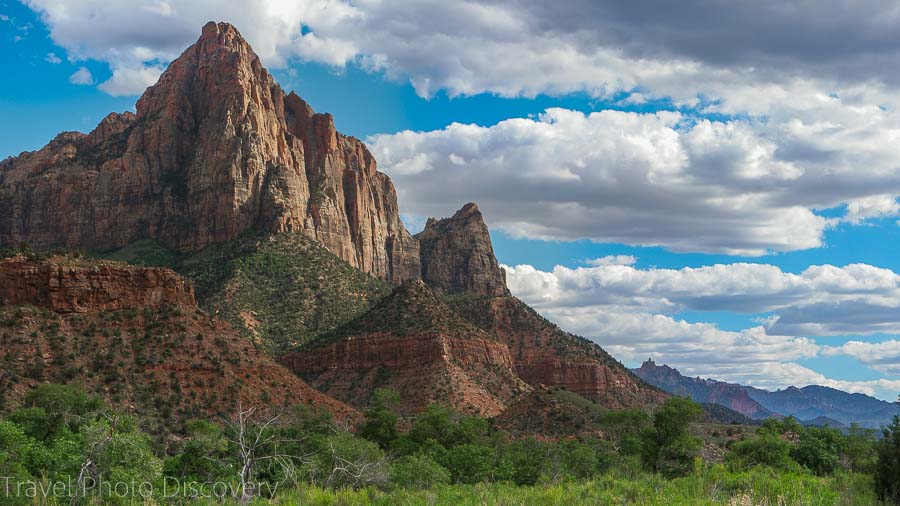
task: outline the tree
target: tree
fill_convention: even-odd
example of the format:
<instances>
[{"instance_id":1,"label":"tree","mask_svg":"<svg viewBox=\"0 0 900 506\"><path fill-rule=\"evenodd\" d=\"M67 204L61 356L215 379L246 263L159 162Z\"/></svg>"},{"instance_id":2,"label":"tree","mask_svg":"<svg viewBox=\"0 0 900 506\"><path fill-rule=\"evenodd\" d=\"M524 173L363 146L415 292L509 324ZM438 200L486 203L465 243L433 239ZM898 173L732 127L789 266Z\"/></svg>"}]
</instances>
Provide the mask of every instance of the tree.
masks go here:
<instances>
[{"instance_id":1,"label":"tree","mask_svg":"<svg viewBox=\"0 0 900 506\"><path fill-rule=\"evenodd\" d=\"M900 504L900 415L895 415L891 423L887 426L882 428L883 437L877 446L877 458L875 466L875 482L876 490L880 498L888 503Z\"/></svg>"},{"instance_id":2,"label":"tree","mask_svg":"<svg viewBox=\"0 0 900 506\"><path fill-rule=\"evenodd\" d=\"M874 468L876 459L875 446L875 433L874 429L861 428L855 421L849 428L845 438L844 453L847 469L852 472L871 473Z\"/></svg>"},{"instance_id":3,"label":"tree","mask_svg":"<svg viewBox=\"0 0 900 506\"><path fill-rule=\"evenodd\" d=\"M264 464L277 467L280 472L282 480L296 482L297 465L305 462L310 455L298 455L284 451L286 446L297 441L289 440L277 429L282 413L265 416L261 415L255 407L244 409L239 401L235 417L226 420L227 428L226 435L232 446L236 449L239 471L238 475L240 498L241 502L247 502L260 492L257 479L259 467Z\"/></svg>"},{"instance_id":4,"label":"tree","mask_svg":"<svg viewBox=\"0 0 900 506\"><path fill-rule=\"evenodd\" d=\"M818 475L822 476L833 472L838 467L843 449L843 436L837 430L825 427L809 427L802 431L797 446L791 450L792 458Z\"/></svg>"},{"instance_id":5,"label":"tree","mask_svg":"<svg viewBox=\"0 0 900 506\"><path fill-rule=\"evenodd\" d=\"M653 428L645 432L644 460L655 471L670 477L686 475L693 468L695 459L699 456L701 441L689 433L689 425L699 419L702 414L701 406L687 398L671 397L665 403L653 416Z\"/></svg>"},{"instance_id":6,"label":"tree","mask_svg":"<svg viewBox=\"0 0 900 506\"><path fill-rule=\"evenodd\" d=\"M461 444L450 449L447 453L447 460L445 464L451 474L453 482L469 484L484 482L490 479L494 463L494 452L492 448L476 444Z\"/></svg>"},{"instance_id":7,"label":"tree","mask_svg":"<svg viewBox=\"0 0 900 506\"><path fill-rule=\"evenodd\" d=\"M450 483L451 477L449 471L426 454L401 457L390 466L390 478L393 485L401 488L418 490L429 489L436 485Z\"/></svg>"},{"instance_id":8,"label":"tree","mask_svg":"<svg viewBox=\"0 0 900 506\"><path fill-rule=\"evenodd\" d=\"M399 419L395 412L401 401L399 394L395 391L379 387L374 394L372 404L364 413L365 421L358 434L363 437L378 444L383 448L388 448L398 437L397 423Z\"/></svg>"}]
</instances>

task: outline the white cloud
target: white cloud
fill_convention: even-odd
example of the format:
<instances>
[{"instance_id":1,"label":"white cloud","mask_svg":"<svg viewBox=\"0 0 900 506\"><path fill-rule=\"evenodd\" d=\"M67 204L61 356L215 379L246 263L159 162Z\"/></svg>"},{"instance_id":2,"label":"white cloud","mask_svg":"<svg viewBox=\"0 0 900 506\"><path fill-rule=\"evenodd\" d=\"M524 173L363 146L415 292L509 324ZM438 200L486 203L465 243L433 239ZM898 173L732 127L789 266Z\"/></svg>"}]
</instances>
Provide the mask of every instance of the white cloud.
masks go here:
<instances>
[{"instance_id":1,"label":"white cloud","mask_svg":"<svg viewBox=\"0 0 900 506\"><path fill-rule=\"evenodd\" d=\"M69 82L76 85L92 85L94 81L93 77L90 71L85 67L81 67L69 76Z\"/></svg>"},{"instance_id":2,"label":"white cloud","mask_svg":"<svg viewBox=\"0 0 900 506\"><path fill-rule=\"evenodd\" d=\"M900 388L900 380L884 379L859 382L834 380L795 362L822 354L850 356L884 374L900 374L900 341L874 344L854 340L840 347L821 346L807 336L880 332L889 328L900 334L900 276L891 271L862 264L844 266L812 266L798 274L784 272L776 266L744 263L677 269L640 269L605 259L596 266L573 268L558 266L548 273L528 265L504 266L510 290L564 329L589 337L625 362L635 364L649 357L680 369L682 373L769 388L817 384L870 395ZM713 324L688 322L669 315L687 311L730 311L753 315L774 313L765 324L737 331L724 330ZM816 332L793 332L804 329Z\"/></svg>"},{"instance_id":3,"label":"white cloud","mask_svg":"<svg viewBox=\"0 0 900 506\"><path fill-rule=\"evenodd\" d=\"M50 52L45 56L44 60L49 63L54 64L60 64L62 61L62 59L52 52Z\"/></svg>"},{"instance_id":4,"label":"white cloud","mask_svg":"<svg viewBox=\"0 0 900 506\"><path fill-rule=\"evenodd\" d=\"M727 311L748 314L773 313L765 325L770 331L785 335L825 336L847 334L900 333L900 276L890 270L863 264L852 264L842 267L829 265L811 266L798 274L785 272L773 265L740 263L677 269L637 269L632 265L601 264L591 267L569 268L557 265L551 272L541 271L529 265L505 266L510 289L525 300L541 308L610 306L638 311L676 313L686 311Z\"/></svg>"},{"instance_id":5,"label":"white cloud","mask_svg":"<svg viewBox=\"0 0 900 506\"><path fill-rule=\"evenodd\" d=\"M868 219L877 218L892 217L900 215L900 203L898 203L896 196L890 195L875 195L853 200L848 202L846 215L844 219L849 222L854 224L858 224Z\"/></svg>"},{"instance_id":6,"label":"white cloud","mask_svg":"<svg viewBox=\"0 0 900 506\"><path fill-rule=\"evenodd\" d=\"M586 262L588 265L595 266L622 265L632 265L637 262L637 258L631 255L610 255L599 258L591 259Z\"/></svg>"},{"instance_id":7,"label":"white cloud","mask_svg":"<svg viewBox=\"0 0 900 506\"><path fill-rule=\"evenodd\" d=\"M445 215L461 201L476 200L493 226L516 236L557 240L589 239L597 241L662 246L675 251L694 251L749 255L821 247L825 230L840 221L819 216L814 211L850 203L854 223L891 210L883 205L878 212L869 196L900 193L900 156L888 149L900 135L900 127L864 128L851 137L841 128L792 122L779 126L748 120L721 122L691 119L674 112L639 114L606 110L589 114L563 109L550 109L535 119L509 119L488 127L453 123L442 130L371 136L368 141L383 170L392 175L407 213L429 216ZM452 162L451 155L465 160L465 165Z\"/></svg>"},{"instance_id":8,"label":"white cloud","mask_svg":"<svg viewBox=\"0 0 900 506\"><path fill-rule=\"evenodd\" d=\"M154 84L158 79L163 70L161 67L151 66L142 66L135 68L118 67L113 69L113 73L111 77L98 86L101 90L113 96L133 95L142 93L148 87Z\"/></svg>"},{"instance_id":9,"label":"white cloud","mask_svg":"<svg viewBox=\"0 0 900 506\"><path fill-rule=\"evenodd\" d=\"M875 370L894 376L900 377L900 341L892 339L886 341L875 343L860 341L849 341L840 346L834 347L827 347L822 350L825 355L846 355L851 356Z\"/></svg>"}]
</instances>

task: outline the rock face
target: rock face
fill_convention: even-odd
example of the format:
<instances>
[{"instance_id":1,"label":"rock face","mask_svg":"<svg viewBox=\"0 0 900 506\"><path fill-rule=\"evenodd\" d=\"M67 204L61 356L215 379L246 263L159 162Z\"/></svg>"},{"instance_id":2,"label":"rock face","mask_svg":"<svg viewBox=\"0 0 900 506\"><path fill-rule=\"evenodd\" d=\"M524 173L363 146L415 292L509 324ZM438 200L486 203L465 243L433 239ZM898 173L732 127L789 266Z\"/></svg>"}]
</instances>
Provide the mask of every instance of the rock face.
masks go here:
<instances>
[{"instance_id":1,"label":"rock face","mask_svg":"<svg viewBox=\"0 0 900 506\"><path fill-rule=\"evenodd\" d=\"M485 416L493 416L503 411L508 403L530 388L516 376L508 348L491 336L453 313L439 298L419 280L404 284L365 314L318 342L311 343L303 351L287 354L281 362L322 391L351 405L365 407L377 387L388 387L400 393L403 413L417 413L435 402L449 405L460 411Z\"/></svg>"},{"instance_id":2,"label":"rock face","mask_svg":"<svg viewBox=\"0 0 900 506\"><path fill-rule=\"evenodd\" d=\"M358 411L317 391L255 347L251 341L239 335L231 325L197 309L190 286L169 269L137 268L111 262L60 257L35 262L19 257L0 261L0 349L5 350L0 360L0 400L10 407L16 406L31 387L44 382L67 383L77 381L89 391L114 402L116 406L175 429L188 418L207 417L233 413L239 401L264 408L306 404L332 412L338 418L353 423L360 419Z\"/></svg>"},{"instance_id":3,"label":"rock face","mask_svg":"<svg viewBox=\"0 0 900 506\"><path fill-rule=\"evenodd\" d=\"M193 287L170 269L150 268L132 268L113 262L92 262L87 268L83 262L62 257L39 262L29 261L25 257L20 256L0 261L0 305L31 305L46 308L59 313L84 313L92 311L105 311L132 308L158 308L169 306L195 308Z\"/></svg>"},{"instance_id":4,"label":"rock face","mask_svg":"<svg viewBox=\"0 0 900 506\"><path fill-rule=\"evenodd\" d=\"M253 226L268 231L300 231L318 241L353 266L396 284L420 276L418 245L400 222L395 191L388 177L376 170L375 160L360 140L337 133L331 115L317 113L295 93L285 95L235 28L223 22L204 25L200 39L169 66L157 82L137 101L136 113L110 114L90 134L62 133L42 149L0 162L0 246L26 242L38 248L57 246L95 250L119 248L140 239L152 238L177 251L194 251L212 243L230 240Z\"/></svg>"},{"instance_id":5,"label":"rock face","mask_svg":"<svg viewBox=\"0 0 900 506\"><path fill-rule=\"evenodd\" d=\"M438 220L430 217L423 231L415 236L420 244L422 279L432 288L441 293L465 293L489 296L503 296L509 294L506 284L505 275L494 254L488 229L484 223L482 214L475 203L468 203L450 218Z\"/></svg>"}]
</instances>

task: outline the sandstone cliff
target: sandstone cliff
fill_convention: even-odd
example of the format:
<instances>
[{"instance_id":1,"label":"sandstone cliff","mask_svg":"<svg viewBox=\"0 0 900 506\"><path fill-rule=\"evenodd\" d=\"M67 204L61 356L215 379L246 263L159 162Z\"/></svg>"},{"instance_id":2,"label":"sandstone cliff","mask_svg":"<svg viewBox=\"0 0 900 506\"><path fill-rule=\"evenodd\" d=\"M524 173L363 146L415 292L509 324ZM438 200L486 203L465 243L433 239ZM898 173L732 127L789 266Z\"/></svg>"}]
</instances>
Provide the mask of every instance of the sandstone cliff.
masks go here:
<instances>
[{"instance_id":1,"label":"sandstone cliff","mask_svg":"<svg viewBox=\"0 0 900 506\"><path fill-rule=\"evenodd\" d=\"M367 406L376 387L386 387L398 391L403 401L401 407L404 413L417 413L434 402L450 405L459 411L493 417L503 411L507 404L530 388L516 376L508 348L492 336L457 316L430 290L419 280L404 284L362 316L300 351L283 356L282 362L325 393L357 407Z\"/></svg>"},{"instance_id":2,"label":"sandstone cliff","mask_svg":"<svg viewBox=\"0 0 900 506\"><path fill-rule=\"evenodd\" d=\"M253 226L268 231L299 231L318 241L353 266L396 284L419 276L418 244L401 225L394 188L388 177L376 170L375 160L360 140L337 133L330 115L317 113L295 93L285 95L235 28L224 23L204 25L200 39L169 65L158 81L137 102L136 113L110 114L89 134L64 132L40 150L0 162L0 245L15 245L22 241L39 248L55 246L96 250L122 247L140 239L152 238L177 251L194 251L212 243L230 240Z\"/></svg>"},{"instance_id":3,"label":"sandstone cliff","mask_svg":"<svg viewBox=\"0 0 900 506\"><path fill-rule=\"evenodd\" d=\"M433 289L442 293L465 293L490 296L501 296L509 294L505 280L505 273L500 267L494 253L488 229L484 223L482 214L475 203L468 203L450 218L439 220L430 217L423 231L415 236L420 243L422 278Z\"/></svg>"},{"instance_id":4,"label":"sandstone cliff","mask_svg":"<svg viewBox=\"0 0 900 506\"><path fill-rule=\"evenodd\" d=\"M30 388L42 382L68 383L75 381L124 410L136 412L159 426L149 427L156 434L162 425L174 433L187 418L206 417L232 413L239 400L246 406L277 407L300 403L331 411L336 417L353 423L359 419L358 411L315 390L236 333L232 326L196 308L190 285L169 269L136 268L112 262L60 257L38 260L17 257L0 261L0 350L0 404L14 408Z\"/></svg>"}]
</instances>

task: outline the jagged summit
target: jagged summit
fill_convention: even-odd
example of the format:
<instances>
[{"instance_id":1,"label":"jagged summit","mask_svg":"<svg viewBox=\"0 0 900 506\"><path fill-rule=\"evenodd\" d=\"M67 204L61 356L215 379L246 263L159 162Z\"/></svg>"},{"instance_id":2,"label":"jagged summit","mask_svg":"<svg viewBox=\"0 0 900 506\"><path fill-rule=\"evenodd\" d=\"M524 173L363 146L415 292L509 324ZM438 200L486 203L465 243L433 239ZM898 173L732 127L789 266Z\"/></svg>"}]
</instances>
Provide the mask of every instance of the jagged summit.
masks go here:
<instances>
[{"instance_id":1,"label":"jagged summit","mask_svg":"<svg viewBox=\"0 0 900 506\"><path fill-rule=\"evenodd\" d=\"M373 156L361 141L336 132L331 115L317 113L297 95L284 93L237 30L228 23L207 23L198 41L184 51L137 102L136 113L109 114L91 134L63 133L42 149L0 162L0 246L27 242L38 249L58 246L98 251L122 247L141 239L156 239L174 251L195 251L213 243L231 240L250 227L272 232L299 231L312 238L355 267L397 284L420 275L417 243L401 224L394 187L387 176L377 171Z\"/></svg>"},{"instance_id":2,"label":"jagged summit","mask_svg":"<svg viewBox=\"0 0 900 506\"><path fill-rule=\"evenodd\" d=\"M484 222L482 215L476 203L467 203L451 217L439 220L430 217L423 231L415 236L420 244L422 278L429 286L442 293L465 293L489 296L500 296L509 295L504 272L494 254L488 229Z\"/></svg>"}]
</instances>

